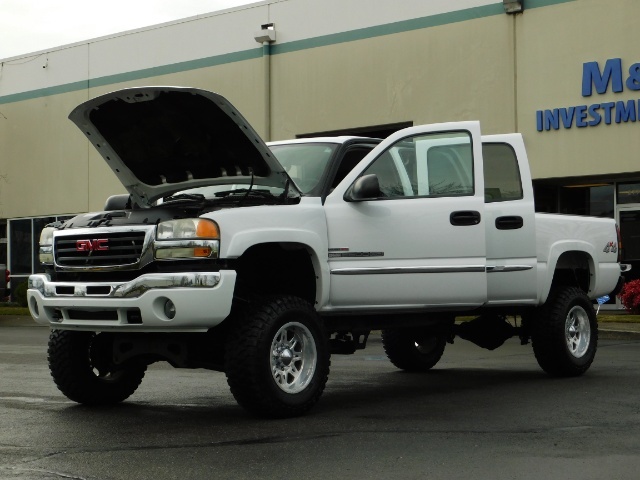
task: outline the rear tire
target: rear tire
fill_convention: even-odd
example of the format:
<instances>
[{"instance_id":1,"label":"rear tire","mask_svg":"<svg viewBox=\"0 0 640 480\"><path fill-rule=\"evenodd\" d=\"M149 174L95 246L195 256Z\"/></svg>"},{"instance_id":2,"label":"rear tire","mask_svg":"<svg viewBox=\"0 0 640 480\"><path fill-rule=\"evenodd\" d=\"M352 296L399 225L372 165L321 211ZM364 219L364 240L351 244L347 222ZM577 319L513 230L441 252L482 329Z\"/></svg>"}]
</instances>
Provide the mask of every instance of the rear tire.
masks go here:
<instances>
[{"instance_id":1,"label":"rear tire","mask_svg":"<svg viewBox=\"0 0 640 480\"><path fill-rule=\"evenodd\" d=\"M240 405L256 415L275 418L293 417L305 413L315 405L321 396L328 379L330 360L327 337L320 318L308 302L293 296L274 296L259 300L239 312L228 338L225 350L225 371L232 394Z\"/></svg>"},{"instance_id":2,"label":"rear tire","mask_svg":"<svg viewBox=\"0 0 640 480\"><path fill-rule=\"evenodd\" d=\"M592 303L583 291L576 287L561 287L551 293L546 303L538 312L532 322L532 343L535 356L541 368L550 375L560 377L579 376L588 370L595 357L598 339L598 328L596 315Z\"/></svg>"},{"instance_id":3,"label":"rear tire","mask_svg":"<svg viewBox=\"0 0 640 480\"><path fill-rule=\"evenodd\" d=\"M124 400L134 393L140 384L146 372L146 364L132 364L115 367L111 362L109 352L100 341L102 337L94 332L67 331L53 329L50 334L48 348L48 361L51 374L59 390L70 399L76 402L89 405L105 405L118 403Z\"/></svg>"},{"instance_id":4,"label":"rear tire","mask_svg":"<svg viewBox=\"0 0 640 480\"><path fill-rule=\"evenodd\" d=\"M443 355L446 345L446 335L424 332L418 329L391 329L382 331L382 341L385 352L392 364L401 369L411 372L424 372L429 370L437 364Z\"/></svg>"}]
</instances>

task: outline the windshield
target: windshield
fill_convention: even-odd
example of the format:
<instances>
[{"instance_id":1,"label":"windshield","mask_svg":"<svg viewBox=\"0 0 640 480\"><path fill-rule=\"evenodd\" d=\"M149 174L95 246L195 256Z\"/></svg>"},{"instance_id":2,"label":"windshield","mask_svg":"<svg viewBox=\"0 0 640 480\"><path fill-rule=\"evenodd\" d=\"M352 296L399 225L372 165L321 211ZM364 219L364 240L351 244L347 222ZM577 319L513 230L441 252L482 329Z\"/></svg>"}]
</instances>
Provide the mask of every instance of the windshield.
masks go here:
<instances>
[{"instance_id":1,"label":"windshield","mask_svg":"<svg viewBox=\"0 0 640 480\"><path fill-rule=\"evenodd\" d=\"M269 147L279 162L300 191L305 194L312 192L318 185L325 174L330 162L331 157L339 144L327 143L287 143L289 144L270 145ZM227 184L198 187L182 190L160 200L158 204L164 203L170 199L174 201L194 201L218 199L222 197L232 200L244 196L249 188L251 197L263 197L284 198L285 188L264 185L260 184L260 180L256 179L256 183L251 186L244 183L240 184ZM287 196L292 193L289 189Z\"/></svg>"},{"instance_id":2,"label":"windshield","mask_svg":"<svg viewBox=\"0 0 640 480\"><path fill-rule=\"evenodd\" d=\"M312 191L318 184L323 177L328 166L331 156L338 146L337 144L325 143L288 143L290 144L269 145L269 147L301 192L308 193Z\"/></svg>"}]
</instances>

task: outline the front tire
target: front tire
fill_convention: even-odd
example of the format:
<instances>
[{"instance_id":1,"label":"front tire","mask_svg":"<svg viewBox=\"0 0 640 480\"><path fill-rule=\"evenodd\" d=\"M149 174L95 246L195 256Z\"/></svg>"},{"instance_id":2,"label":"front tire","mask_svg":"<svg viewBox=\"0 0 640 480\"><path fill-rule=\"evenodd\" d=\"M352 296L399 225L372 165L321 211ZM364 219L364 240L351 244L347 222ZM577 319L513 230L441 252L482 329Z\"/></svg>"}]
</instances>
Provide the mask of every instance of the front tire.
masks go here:
<instances>
[{"instance_id":1,"label":"front tire","mask_svg":"<svg viewBox=\"0 0 640 480\"><path fill-rule=\"evenodd\" d=\"M532 331L532 343L535 356L541 368L550 375L560 377L578 376L587 371L594 360L597 348L598 334L597 318L592 303L581 289L574 287L562 287L552 293L544 306L540 310L533 320Z\"/></svg>"},{"instance_id":2,"label":"front tire","mask_svg":"<svg viewBox=\"0 0 640 480\"><path fill-rule=\"evenodd\" d=\"M327 382L330 362L327 339L321 320L311 305L298 297L288 296L276 296L257 301L239 312L228 338L225 350L225 371L231 391L238 403L249 411L260 416L280 418L297 416L307 412L320 398Z\"/></svg>"},{"instance_id":3,"label":"front tire","mask_svg":"<svg viewBox=\"0 0 640 480\"><path fill-rule=\"evenodd\" d=\"M434 334L417 329L382 330L382 339L383 347L388 358L396 367L409 372L424 372L429 370L437 364L443 355L446 345L446 336L441 334Z\"/></svg>"},{"instance_id":4,"label":"front tire","mask_svg":"<svg viewBox=\"0 0 640 480\"><path fill-rule=\"evenodd\" d=\"M118 403L124 400L134 393L140 384L146 372L146 364L132 364L116 368L111 362L108 348L109 342L104 343L102 335L94 332L89 332L58 330L53 329L50 334L48 346L48 361L51 374L59 390L68 398L76 402L89 405L105 405Z\"/></svg>"}]
</instances>

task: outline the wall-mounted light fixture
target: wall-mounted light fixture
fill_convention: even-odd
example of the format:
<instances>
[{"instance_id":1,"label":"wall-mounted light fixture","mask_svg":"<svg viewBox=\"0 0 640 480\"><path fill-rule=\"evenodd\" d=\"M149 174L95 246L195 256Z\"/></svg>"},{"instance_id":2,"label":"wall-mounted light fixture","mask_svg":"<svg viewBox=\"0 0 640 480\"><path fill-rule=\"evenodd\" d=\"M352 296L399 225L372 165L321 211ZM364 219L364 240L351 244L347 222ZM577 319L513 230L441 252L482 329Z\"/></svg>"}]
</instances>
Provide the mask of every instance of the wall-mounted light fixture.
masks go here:
<instances>
[{"instance_id":1,"label":"wall-mounted light fixture","mask_svg":"<svg viewBox=\"0 0 640 480\"><path fill-rule=\"evenodd\" d=\"M263 44L266 42L274 42L276 39L276 35L275 26L273 23L261 25L261 30L254 33L254 38L256 42Z\"/></svg>"},{"instance_id":2,"label":"wall-mounted light fixture","mask_svg":"<svg viewBox=\"0 0 640 480\"><path fill-rule=\"evenodd\" d=\"M506 14L513 14L520 13L524 11L524 0L503 0L503 6Z\"/></svg>"}]
</instances>

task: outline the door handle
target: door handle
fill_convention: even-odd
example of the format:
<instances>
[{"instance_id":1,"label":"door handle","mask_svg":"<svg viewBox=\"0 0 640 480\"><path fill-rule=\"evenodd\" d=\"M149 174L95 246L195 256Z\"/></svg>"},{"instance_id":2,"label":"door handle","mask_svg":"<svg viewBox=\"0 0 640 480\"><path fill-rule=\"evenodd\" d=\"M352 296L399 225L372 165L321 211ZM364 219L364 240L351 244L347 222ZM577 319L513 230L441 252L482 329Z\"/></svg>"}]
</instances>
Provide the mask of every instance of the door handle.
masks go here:
<instances>
[{"instance_id":1,"label":"door handle","mask_svg":"<svg viewBox=\"0 0 640 480\"><path fill-rule=\"evenodd\" d=\"M519 229L523 227L523 218L520 216L505 216L501 217L497 217L495 221L495 225L498 230L510 230Z\"/></svg>"},{"instance_id":2,"label":"door handle","mask_svg":"<svg viewBox=\"0 0 640 480\"><path fill-rule=\"evenodd\" d=\"M458 211L450 213L450 223L455 226L471 226L479 224L481 220L481 214L476 211Z\"/></svg>"}]
</instances>

